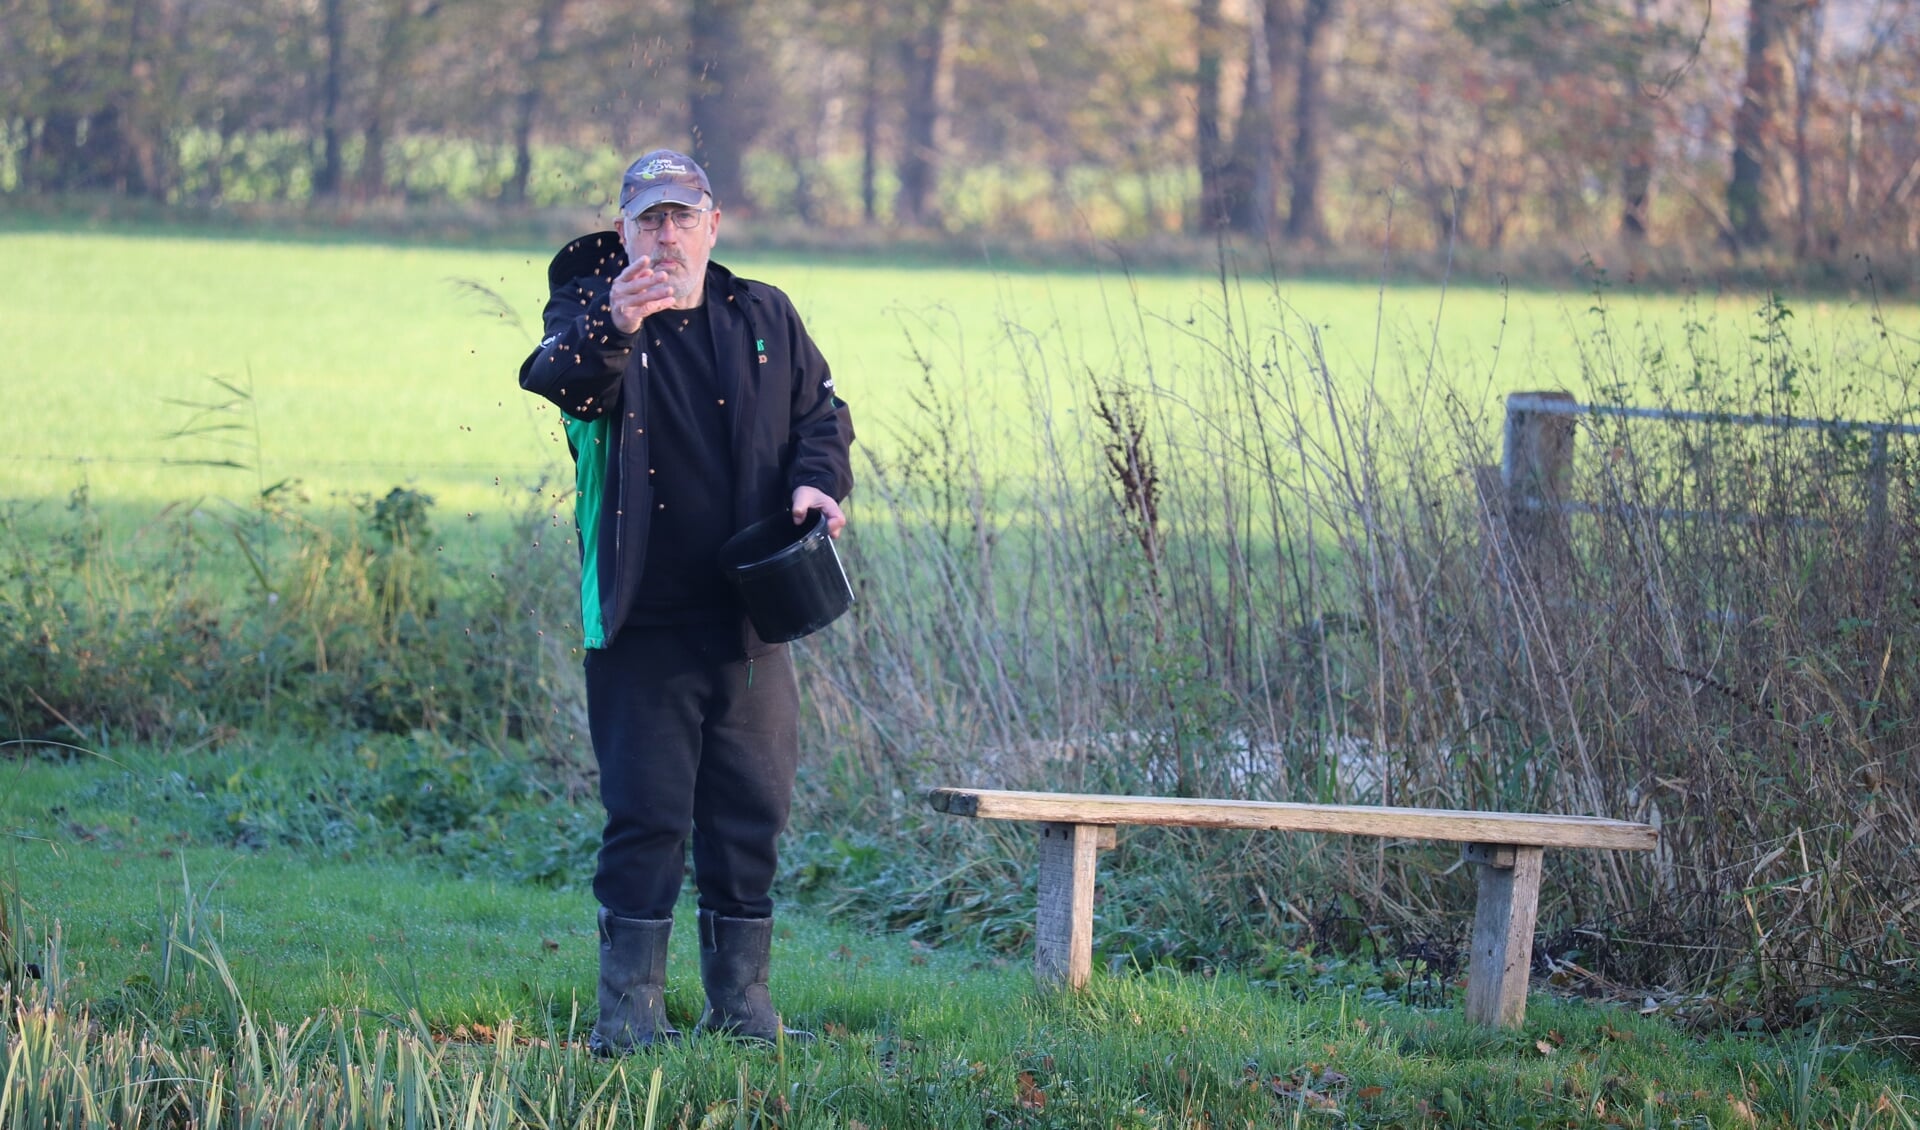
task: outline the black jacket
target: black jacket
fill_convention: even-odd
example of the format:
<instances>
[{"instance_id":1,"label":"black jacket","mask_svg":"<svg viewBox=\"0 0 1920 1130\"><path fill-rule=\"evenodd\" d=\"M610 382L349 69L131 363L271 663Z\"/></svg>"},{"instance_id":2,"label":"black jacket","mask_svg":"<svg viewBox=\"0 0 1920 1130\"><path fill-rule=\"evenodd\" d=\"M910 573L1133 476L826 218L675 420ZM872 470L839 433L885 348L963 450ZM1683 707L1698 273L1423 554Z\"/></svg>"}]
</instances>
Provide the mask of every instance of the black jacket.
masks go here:
<instances>
[{"instance_id":1,"label":"black jacket","mask_svg":"<svg viewBox=\"0 0 1920 1130\"><path fill-rule=\"evenodd\" d=\"M560 407L576 469L575 519L582 552L582 621L587 647L604 647L625 623L635 601L644 565L653 504L646 428L648 358L636 335L621 335L611 324L607 300L612 282L628 263L616 232L604 231L576 239L557 254L548 269L550 296L544 313L545 337L520 369L520 385ZM847 405L836 396L829 369L784 292L709 263L704 299L714 330L717 375L732 384L734 489L732 521L735 530L788 508L793 490L810 485L841 501L852 489L849 446L854 438Z\"/></svg>"}]
</instances>

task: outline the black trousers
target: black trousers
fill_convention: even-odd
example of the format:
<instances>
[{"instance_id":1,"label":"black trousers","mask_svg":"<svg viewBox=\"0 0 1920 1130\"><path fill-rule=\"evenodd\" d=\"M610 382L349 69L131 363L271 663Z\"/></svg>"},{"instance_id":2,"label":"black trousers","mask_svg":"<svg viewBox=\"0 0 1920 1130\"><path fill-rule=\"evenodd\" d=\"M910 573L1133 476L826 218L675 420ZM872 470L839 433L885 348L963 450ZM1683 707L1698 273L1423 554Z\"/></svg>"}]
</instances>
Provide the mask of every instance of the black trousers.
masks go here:
<instances>
[{"instance_id":1,"label":"black trousers","mask_svg":"<svg viewBox=\"0 0 1920 1130\"><path fill-rule=\"evenodd\" d=\"M777 862L776 841L787 825L797 765L798 686L786 645L763 645L737 624L625 628L603 649L589 649L585 662L589 723L607 817L593 890L600 904L619 916L648 919L669 918L683 881L689 836L700 908L728 917L763 918L772 916L771 886Z\"/></svg>"}]
</instances>

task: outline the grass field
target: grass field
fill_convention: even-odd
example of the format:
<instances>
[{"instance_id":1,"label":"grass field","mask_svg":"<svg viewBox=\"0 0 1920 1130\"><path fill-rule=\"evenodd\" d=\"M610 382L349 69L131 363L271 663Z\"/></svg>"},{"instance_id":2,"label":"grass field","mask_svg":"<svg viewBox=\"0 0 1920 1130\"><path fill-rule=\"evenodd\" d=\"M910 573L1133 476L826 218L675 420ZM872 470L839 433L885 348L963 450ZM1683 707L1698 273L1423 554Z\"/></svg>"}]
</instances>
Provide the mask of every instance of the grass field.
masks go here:
<instances>
[{"instance_id":1,"label":"grass field","mask_svg":"<svg viewBox=\"0 0 1920 1130\"><path fill-rule=\"evenodd\" d=\"M547 249L511 252L142 235L0 233L0 339L8 343L0 384L14 410L0 467L0 499L59 501L84 482L95 502L139 519L171 501L242 497L289 478L322 505L407 484L436 496L442 518L497 512L567 464L552 411L516 389L513 376L538 327ZM1451 383L1490 402L1512 390L1583 386L1579 352L1594 342L1593 294L1280 281L1223 290L1214 278L1149 273L1137 276L925 268L725 255L720 257L791 292L855 408L862 444L884 452L921 383L916 348L972 407L1025 411L1021 372L1039 373L1070 410L1085 371L1154 381L1173 391L1223 338L1223 313L1285 352L1302 347L1308 322L1324 334L1331 377L1341 385L1407 389L1433 359ZM1749 333L1753 296L1682 298L1607 291L1615 348L1638 349L1642 339L1678 342L1690 320L1738 342ZM1804 341L1872 342L1874 311L1863 302L1804 303L1795 328ZM1904 306L1882 312L1894 333L1920 331L1920 310ZM205 466L212 459L247 464L247 470ZM1017 460L1019 443L995 454ZM193 407L226 402L225 413Z\"/></svg>"},{"instance_id":2,"label":"grass field","mask_svg":"<svg viewBox=\"0 0 1920 1130\"><path fill-rule=\"evenodd\" d=\"M417 797L388 821L360 822L357 851L289 830L262 835L258 811L239 821L224 806L237 796L341 814L355 790L380 795L365 751L238 744L222 751L60 762L17 756L0 769L7 960L34 963L40 977L12 987L28 1001L43 993L98 1026L55 1039L42 1062L40 1013L7 1007L0 1028L28 1036L1 1072L0 1119L34 1126L69 1079L90 1079L100 1103L122 1092L179 1097L188 1112L220 1098L222 1072L235 1082L225 1101L232 1122L290 1106L305 1088L339 1094L360 1084L327 1073L365 1053L339 1029L381 1032L424 1049L413 1062L447 1125L501 1125L472 1115L475 1103L519 1111L513 1125L572 1125L615 1066L590 1060L579 1045L592 1016L591 900L579 886L530 885L460 866L436 851L396 851L380 842L430 814ZM1021 962L957 945L934 949L792 909L777 932L774 988L790 1019L826 1034L822 1044L777 1055L705 1039L627 1062L615 1085L636 1125L650 1073L659 1068L659 1125L924 1127L972 1125L1086 1126L1889 1127L1914 1127L1916 1078L1881 1046L1833 1044L1820 1034L1695 1036L1630 1009L1534 998L1524 1031L1495 1033L1465 1024L1454 992L1436 1006L1403 1004L1367 963L1288 953L1267 979L1103 970L1082 997L1037 993ZM683 1026L701 1007L690 927L677 931L667 1007ZM113 1041L131 1024L151 1042L130 1064ZM487 1047L509 1030L535 1043ZM264 1053L274 1063L246 1083ZM120 1067L133 1078L107 1088Z\"/></svg>"}]
</instances>

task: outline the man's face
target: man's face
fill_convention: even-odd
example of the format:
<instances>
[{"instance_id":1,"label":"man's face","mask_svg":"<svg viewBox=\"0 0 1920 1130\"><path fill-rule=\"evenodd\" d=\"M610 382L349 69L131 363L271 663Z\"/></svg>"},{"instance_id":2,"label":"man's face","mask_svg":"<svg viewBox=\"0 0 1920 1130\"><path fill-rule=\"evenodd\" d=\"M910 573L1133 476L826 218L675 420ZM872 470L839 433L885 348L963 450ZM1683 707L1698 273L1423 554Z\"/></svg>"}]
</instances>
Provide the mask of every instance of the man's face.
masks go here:
<instances>
[{"instance_id":1,"label":"man's face","mask_svg":"<svg viewBox=\"0 0 1920 1130\"><path fill-rule=\"evenodd\" d=\"M635 219L620 219L620 235L630 260L636 261L643 256L650 257L654 269L666 272L676 308L688 308L703 298L705 273L719 229L720 213L709 198L707 208L693 209L674 203L657 204Z\"/></svg>"}]
</instances>

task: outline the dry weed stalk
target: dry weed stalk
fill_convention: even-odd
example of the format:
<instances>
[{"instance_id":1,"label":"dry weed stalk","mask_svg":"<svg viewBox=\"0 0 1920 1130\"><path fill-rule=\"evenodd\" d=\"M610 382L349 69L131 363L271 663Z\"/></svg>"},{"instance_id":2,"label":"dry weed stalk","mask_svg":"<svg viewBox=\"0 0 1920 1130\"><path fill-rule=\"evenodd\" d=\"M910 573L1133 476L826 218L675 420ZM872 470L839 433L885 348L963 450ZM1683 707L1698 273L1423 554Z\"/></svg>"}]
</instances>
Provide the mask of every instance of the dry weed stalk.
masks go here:
<instances>
[{"instance_id":1,"label":"dry weed stalk","mask_svg":"<svg viewBox=\"0 0 1920 1130\"><path fill-rule=\"evenodd\" d=\"M1176 365L1144 321L1116 331L1118 364L1072 387L1084 408L1062 409L1058 372L1088 372L1081 358L1049 355L1038 332L1009 338L1027 403L999 414L980 401L960 420L924 420L928 433L967 438L868 474L854 564L866 587L852 627L828 639L821 713L844 722L834 740L876 747L857 761L877 788L839 788L839 795L911 798L925 785L966 783L1378 802L1597 814L1657 822L1663 849L1645 860L1599 854L1557 861L1544 921L1590 923L1610 937L1614 973L1636 984L1693 984L1737 970L1756 979L1769 1008L1813 966L1842 967L1915 914L1896 894L1920 888L1911 725L1920 714L1920 655L1899 645L1920 629L1920 464L1904 449L1881 455L1887 481L1876 499L1860 489L1864 453L1839 435L1694 425L1581 424L1565 489L1577 511L1545 522L1550 537L1517 538L1511 499L1488 471L1500 433L1493 374L1449 374L1429 356L1354 372L1329 359L1314 327L1277 302L1259 331L1231 287L1217 312L1191 325ZM1815 411L1813 390L1876 376L1880 411L1900 412L1915 369L1897 347L1857 374L1795 346L1770 304L1751 353L1721 354L1703 329L1678 346L1626 347L1602 318L1569 385L1587 400L1617 395L1709 410ZM1277 882L1346 893L1379 915L1426 922L1461 910L1466 891L1433 856L1384 857L1376 845L1299 845L1250 841L1238 876L1180 872L1178 881L1214 885L1230 919ZM927 364L927 380L987 387L995 378ZM1886 536L1862 536L1870 512Z\"/></svg>"}]
</instances>

